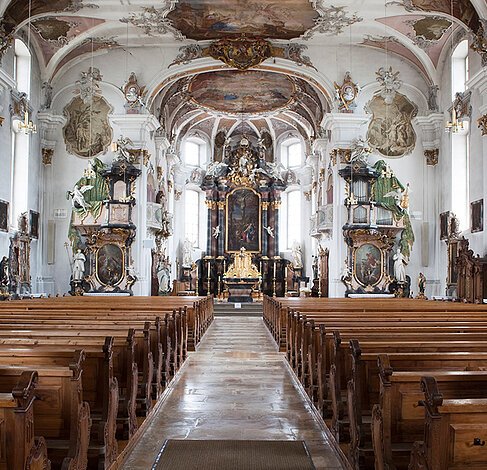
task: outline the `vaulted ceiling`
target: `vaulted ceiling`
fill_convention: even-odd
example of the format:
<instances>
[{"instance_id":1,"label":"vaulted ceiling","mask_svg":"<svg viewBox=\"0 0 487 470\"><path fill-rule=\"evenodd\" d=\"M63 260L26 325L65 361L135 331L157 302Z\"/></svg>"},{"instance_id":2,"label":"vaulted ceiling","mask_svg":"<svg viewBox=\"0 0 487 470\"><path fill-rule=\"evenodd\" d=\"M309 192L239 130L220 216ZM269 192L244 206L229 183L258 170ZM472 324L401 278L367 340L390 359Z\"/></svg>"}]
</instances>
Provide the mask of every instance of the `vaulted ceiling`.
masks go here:
<instances>
[{"instance_id":1,"label":"vaulted ceiling","mask_svg":"<svg viewBox=\"0 0 487 470\"><path fill-rule=\"evenodd\" d=\"M331 4L324 0L31 0L32 41L38 55L44 79L51 80L70 61L83 55L109 48L155 46L178 42L182 45L231 37L261 37L274 41L286 41L327 46L342 45L352 43L366 47L386 49L415 65L428 81L434 82L442 51L449 43L450 34L456 29L477 33L481 24L479 17L487 18L487 5L485 0L372 0L340 0ZM6 36L25 33L29 17L29 0L0 0L0 13L3 17L1 25Z\"/></svg>"}]
</instances>

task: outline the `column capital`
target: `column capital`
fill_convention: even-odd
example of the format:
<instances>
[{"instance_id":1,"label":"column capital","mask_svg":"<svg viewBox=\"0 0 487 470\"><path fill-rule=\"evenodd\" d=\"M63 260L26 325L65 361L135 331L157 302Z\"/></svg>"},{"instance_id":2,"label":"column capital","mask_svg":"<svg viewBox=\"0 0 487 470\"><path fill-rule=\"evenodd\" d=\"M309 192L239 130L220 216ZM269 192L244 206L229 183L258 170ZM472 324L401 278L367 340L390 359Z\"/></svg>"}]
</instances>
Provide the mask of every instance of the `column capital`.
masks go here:
<instances>
[{"instance_id":1,"label":"column capital","mask_svg":"<svg viewBox=\"0 0 487 470\"><path fill-rule=\"evenodd\" d=\"M445 118L443 113L432 113L426 116L418 116L414 118L412 122L420 128L422 133L422 140L423 148L426 150L439 149L441 142L441 137L444 133Z\"/></svg>"},{"instance_id":2,"label":"column capital","mask_svg":"<svg viewBox=\"0 0 487 470\"><path fill-rule=\"evenodd\" d=\"M124 137L131 139L135 146L143 147L150 139L150 133L156 131L160 126L160 124L156 117L152 114L121 114L119 115L109 115L109 120L111 124L117 126L121 134Z\"/></svg>"},{"instance_id":3,"label":"column capital","mask_svg":"<svg viewBox=\"0 0 487 470\"><path fill-rule=\"evenodd\" d=\"M333 147L350 147L353 141L365 133L366 133L366 126L371 119L371 115L359 114L333 113L328 113L325 118L322 127L326 130L331 131L331 137L330 142Z\"/></svg>"}]
</instances>

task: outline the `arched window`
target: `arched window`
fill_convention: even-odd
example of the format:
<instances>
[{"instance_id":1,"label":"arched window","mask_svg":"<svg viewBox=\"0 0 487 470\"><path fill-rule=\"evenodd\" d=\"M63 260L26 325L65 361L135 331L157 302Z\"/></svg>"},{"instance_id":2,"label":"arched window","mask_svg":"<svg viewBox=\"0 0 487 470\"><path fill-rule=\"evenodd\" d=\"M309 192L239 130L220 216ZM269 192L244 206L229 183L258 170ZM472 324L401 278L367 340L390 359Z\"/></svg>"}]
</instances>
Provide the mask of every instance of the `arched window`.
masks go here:
<instances>
[{"instance_id":1,"label":"arched window","mask_svg":"<svg viewBox=\"0 0 487 470\"><path fill-rule=\"evenodd\" d=\"M183 159L186 165L191 166L197 166L197 167L205 165L207 158L207 146L206 142L202 139L198 137L191 137L185 140L183 154Z\"/></svg>"},{"instance_id":2,"label":"arched window","mask_svg":"<svg viewBox=\"0 0 487 470\"><path fill-rule=\"evenodd\" d=\"M303 149L301 141L296 137L292 137L287 139L282 143L281 148L281 161L282 165L286 168L297 168L301 166L303 162Z\"/></svg>"},{"instance_id":3,"label":"arched window","mask_svg":"<svg viewBox=\"0 0 487 470\"><path fill-rule=\"evenodd\" d=\"M468 121L463 121L463 130L451 133L452 176L452 189L451 193L452 197L451 203L453 213L459 218L460 228L462 231L468 229L469 225L469 142ZM454 100L457 93L462 93L466 91L466 86L469 76L468 51L468 40L461 41L453 52L451 59L452 81L452 99Z\"/></svg>"},{"instance_id":4,"label":"arched window","mask_svg":"<svg viewBox=\"0 0 487 470\"><path fill-rule=\"evenodd\" d=\"M200 206L200 194L198 191L190 189L186 189L185 194L185 213L184 217L185 223L185 238L190 240L193 244L193 246L198 247L199 245Z\"/></svg>"},{"instance_id":5,"label":"arched window","mask_svg":"<svg viewBox=\"0 0 487 470\"><path fill-rule=\"evenodd\" d=\"M330 174L327 181L326 198L326 203L329 204L333 204L333 189L334 191L333 184L333 175Z\"/></svg>"},{"instance_id":6,"label":"arched window","mask_svg":"<svg viewBox=\"0 0 487 470\"><path fill-rule=\"evenodd\" d=\"M282 194L281 201L282 202L280 214L280 251L292 250L293 242L295 241L302 242L302 209L301 211L302 198L301 189L292 189Z\"/></svg>"},{"instance_id":7,"label":"arched window","mask_svg":"<svg viewBox=\"0 0 487 470\"><path fill-rule=\"evenodd\" d=\"M29 166L30 140L30 136L21 131L19 127L20 120L14 120L12 128L12 155L11 178L11 197L12 205L10 225L16 226L19 215L28 210ZM17 92L26 93L29 97L30 89L31 65L31 55L26 45L20 40L16 38L14 49L14 77L16 82Z\"/></svg>"},{"instance_id":8,"label":"arched window","mask_svg":"<svg viewBox=\"0 0 487 470\"><path fill-rule=\"evenodd\" d=\"M453 101L457 92L462 93L466 91L466 83L469 78L468 40L463 40L458 45L453 52L451 60L452 96Z\"/></svg>"}]
</instances>

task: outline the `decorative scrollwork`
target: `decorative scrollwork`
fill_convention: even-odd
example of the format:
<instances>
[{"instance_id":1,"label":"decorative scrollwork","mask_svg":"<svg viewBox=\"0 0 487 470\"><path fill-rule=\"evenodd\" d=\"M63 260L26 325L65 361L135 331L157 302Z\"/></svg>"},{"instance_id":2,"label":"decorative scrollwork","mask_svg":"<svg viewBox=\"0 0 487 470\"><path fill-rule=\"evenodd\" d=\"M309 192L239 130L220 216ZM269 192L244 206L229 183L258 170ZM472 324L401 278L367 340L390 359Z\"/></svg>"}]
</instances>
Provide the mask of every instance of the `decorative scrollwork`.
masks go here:
<instances>
[{"instance_id":1,"label":"decorative scrollwork","mask_svg":"<svg viewBox=\"0 0 487 470\"><path fill-rule=\"evenodd\" d=\"M234 67L240 70L246 70L259 64L272 56L272 50L271 45L268 41L258 38L255 39L242 37L234 39L223 39L215 42L210 45L209 52L210 56L217 60L220 60L229 66Z\"/></svg>"}]
</instances>

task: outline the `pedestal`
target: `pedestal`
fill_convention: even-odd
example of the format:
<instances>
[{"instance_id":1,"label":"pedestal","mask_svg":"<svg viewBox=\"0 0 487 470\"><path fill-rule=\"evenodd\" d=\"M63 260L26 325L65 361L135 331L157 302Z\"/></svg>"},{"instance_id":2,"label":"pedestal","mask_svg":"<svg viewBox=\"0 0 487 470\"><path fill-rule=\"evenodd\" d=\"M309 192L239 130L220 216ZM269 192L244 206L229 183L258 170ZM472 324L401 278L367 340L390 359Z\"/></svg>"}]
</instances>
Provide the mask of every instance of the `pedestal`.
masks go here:
<instances>
[{"instance_id":1,"label":"pedestal","mask_svg":"<svg viewBox=\"0 0 487 470\"><path fill-rule=\"evenodd\" d=\"M252 294L252 290L256 285L259 281L259 279L249 279L251 278L244 279L234 278L232 279L224 279L224 283L227 288L229 293L228 302L233 303L249 303L253 302Z\"/></svg>"}]
</instances>

